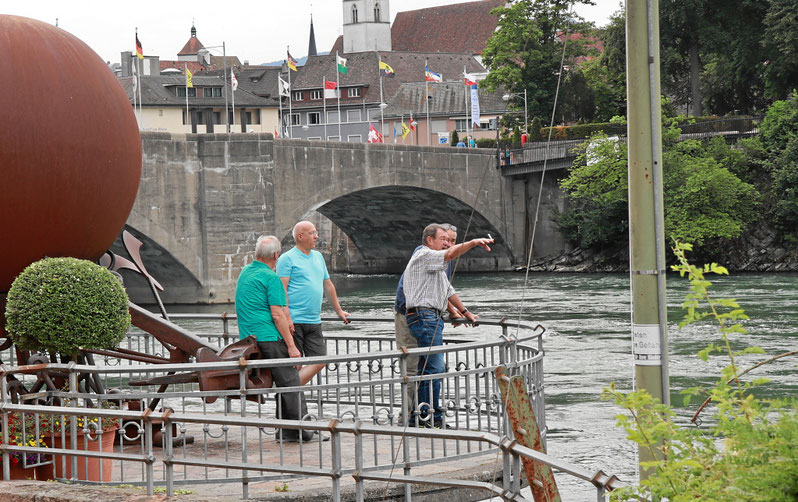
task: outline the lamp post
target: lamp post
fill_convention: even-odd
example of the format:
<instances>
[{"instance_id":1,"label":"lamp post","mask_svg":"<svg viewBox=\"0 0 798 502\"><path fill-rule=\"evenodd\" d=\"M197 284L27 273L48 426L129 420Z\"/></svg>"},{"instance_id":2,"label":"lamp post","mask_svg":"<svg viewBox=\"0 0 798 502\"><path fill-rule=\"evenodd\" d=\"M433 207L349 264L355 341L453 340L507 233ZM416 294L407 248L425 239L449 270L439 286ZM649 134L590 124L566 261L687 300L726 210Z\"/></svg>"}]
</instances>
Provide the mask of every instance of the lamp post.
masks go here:
<instances>
[{"instance_id":1,"label":"lamp post","mask_svg":"<svg viewBox=\"0 0 798 502\"><path fill-rule=\"evenodd\" d=\"M528 132L528 126L527 103L527 91L525 88L523 94L519 93L507 93L502 96L502 99L506 102L515 97L523 97L524 103L525 133Z\"/></svg>"}]
</instances>

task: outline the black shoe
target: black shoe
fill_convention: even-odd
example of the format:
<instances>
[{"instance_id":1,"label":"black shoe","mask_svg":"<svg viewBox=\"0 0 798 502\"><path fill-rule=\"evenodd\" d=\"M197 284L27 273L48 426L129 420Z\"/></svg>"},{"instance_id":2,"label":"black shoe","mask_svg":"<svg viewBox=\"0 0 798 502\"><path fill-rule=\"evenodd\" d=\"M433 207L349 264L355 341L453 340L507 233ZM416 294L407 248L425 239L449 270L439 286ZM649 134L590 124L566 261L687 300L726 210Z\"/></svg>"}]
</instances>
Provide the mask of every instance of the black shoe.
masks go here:
<instances>
[{"instance_id":1,"label":"black shoe","mask_svg":"<svg viewBox=\"0 0 798 502\"><path fill-rule=\"evenodd\" d=\"M455 429L455 427L447 423L446 423L442 420L435 420L430 428L447 430L451 430Z\"/></svg>"},{"instance_id":2,"label":"black shoe","mask_svg":"<svg viewBox=\"0 0 798 502\"><path fill-rule=\"evenodd\" d=\"M281 430L276 431L275 437L277 441L290 442L299 442L300 438L299 431L295 430ZM314 431L301 431L301 436L302 442L308 442L314 439Z\"/></svg>"}]
</instances>

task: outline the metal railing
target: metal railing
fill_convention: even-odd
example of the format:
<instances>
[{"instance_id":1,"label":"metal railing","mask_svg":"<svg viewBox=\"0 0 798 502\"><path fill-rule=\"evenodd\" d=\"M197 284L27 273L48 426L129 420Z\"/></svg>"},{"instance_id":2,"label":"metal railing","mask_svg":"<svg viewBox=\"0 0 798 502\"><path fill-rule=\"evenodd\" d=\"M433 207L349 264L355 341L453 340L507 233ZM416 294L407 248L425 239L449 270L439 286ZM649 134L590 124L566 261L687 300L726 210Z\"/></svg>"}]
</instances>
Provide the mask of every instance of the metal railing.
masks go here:
<instances>
[{"instance_id":1,"label":"metal railing","mask_svg":"<svg viewBox=\"0 0 798 502\"><path fill-rule=\"evenodd\" d=\"M156 484L165 486L169 496L177 485L240 482L244 499L249 496L249 484L256 481L281 481L298 478L330 478L332 500L340 500L350 474L356 499L363 501L369 488L386 487L410 500L412 483L484 489L508 500L520 500L520 457L534 458L595 485L599 501L618 481L600 472L594 474L513 443L493 370L501 364L525 379L541 431L545 432L542 327L521 326L523 336L511 336L508 323L480 320L483 328L496 334L483 341L445 340L444 347L395 350L393 338L327 334L329 356L311 358L180 364L156 364L100 357L94 365L60 364L0 367L0 409L3 430L1 448L4 479L8 479L11 457L21 457L24 466L33 467L54 464L55 477L83 482L143 485L151 495ZM450 430L406 427L398 422L410 389L418 382L437 378L442 380L441 398ZM247 374L256 369L317 362L327 365L313 383L301 388L246 389ZM202 370L237 375L239 386L224 391L202 391L195 382L176 383L159 393L151 386L135 386L135 381ZM503 458L493 480L461 480L428 474L426 466L450 462L480 462L486 458ZM302 421L276 420L274 398L282 392L305 392L309 411ZM444 354L447 372L437 375L406 377L407 357L432 352ZM62 376L70 389L21 395L15 403L9 388L19 382L28 386L44 373ZM285 428L329 432L332 440L291 443L273 439L273 432ZM133 350L143 348L154 357L166 352L159 342L146 333L130 332L124 343ZM215 316L223 321L220 333L200 335L224 345L238 338L230 325L235 316ZM87 393L81 379L92 379L106 389L104 394ZM108 434L117 435L117 446L103 446L100 440ZM99 476L93 479L82 475L99 465ZM150 412L146 405L159 398L159 410ZM191 320L199 316L171 315L172 319ZM43 456L29 463L28 455ZM117 434L112 424L121 426Z\"/></svg>"}]
</instances>

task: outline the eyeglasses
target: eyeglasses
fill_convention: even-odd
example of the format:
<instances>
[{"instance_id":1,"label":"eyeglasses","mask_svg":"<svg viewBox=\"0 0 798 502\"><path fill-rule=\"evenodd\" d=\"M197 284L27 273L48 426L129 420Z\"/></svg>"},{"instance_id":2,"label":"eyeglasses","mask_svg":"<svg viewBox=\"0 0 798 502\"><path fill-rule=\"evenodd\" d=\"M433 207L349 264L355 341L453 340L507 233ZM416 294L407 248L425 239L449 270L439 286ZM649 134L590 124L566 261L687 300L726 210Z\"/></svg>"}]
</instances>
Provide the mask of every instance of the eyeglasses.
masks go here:
<instances>
[{"instance_id":1,"label":"eyeglasses","mask_svg":"<svg viewBox=\"0 0 798 502\"><path fill-rule=\"evenodd\" d=\"M300 234L304 234L314 236L318 236L318 231L314 231L312 232L303 232Z\"/></svg>"}]
</instances>

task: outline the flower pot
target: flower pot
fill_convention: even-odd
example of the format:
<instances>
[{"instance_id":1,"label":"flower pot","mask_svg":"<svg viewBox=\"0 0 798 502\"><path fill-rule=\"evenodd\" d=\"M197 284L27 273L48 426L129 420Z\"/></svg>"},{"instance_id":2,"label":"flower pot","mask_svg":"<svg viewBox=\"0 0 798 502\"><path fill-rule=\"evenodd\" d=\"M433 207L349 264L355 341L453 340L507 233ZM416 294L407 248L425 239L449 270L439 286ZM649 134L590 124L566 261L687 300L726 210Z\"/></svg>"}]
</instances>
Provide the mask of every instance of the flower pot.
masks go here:
<instances>
[{"instance_id":1,"label":"flower pot","mask_svg":"<svg viewBox=\"0 0 798 502\"><path fill-rule=\"evenodd\" d=\"M113 468L113 459L107 458L96 458L76 456L77 460L77 475L72 474L72 461L73 455L54 455L54 469L56 478L70 479L74 477L77 481L85 481L108 482L112 480ZM102 445L102 452L112 452L114 440L119 426L106 430L101 434L93 434L87 439L81 430L77 435L77 450L99 452ZM53 448L62 448L71 449L71 439L69 433L64 437L57 435L53 436ZM102 477L99 473L102 465Z\"/></svg>"},{"instance_id":2,"label":"flower pot","mask_svg":"<svg viewBox=\"0 0 798 502\"><path fill-rule=\"evenodd\" d=\"M35 479L35 468L25 468L22 462L16 462L10 461L10 480L16 480ZM0 479L1 477L2 471L0 471Z\"/></svg>"}]
</instances>

